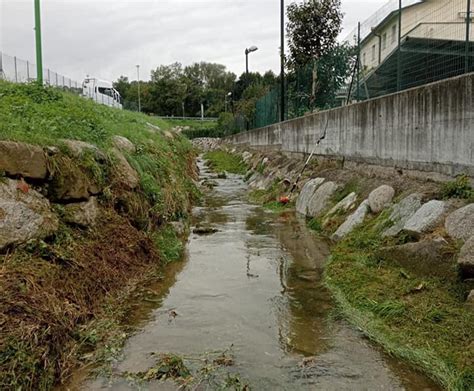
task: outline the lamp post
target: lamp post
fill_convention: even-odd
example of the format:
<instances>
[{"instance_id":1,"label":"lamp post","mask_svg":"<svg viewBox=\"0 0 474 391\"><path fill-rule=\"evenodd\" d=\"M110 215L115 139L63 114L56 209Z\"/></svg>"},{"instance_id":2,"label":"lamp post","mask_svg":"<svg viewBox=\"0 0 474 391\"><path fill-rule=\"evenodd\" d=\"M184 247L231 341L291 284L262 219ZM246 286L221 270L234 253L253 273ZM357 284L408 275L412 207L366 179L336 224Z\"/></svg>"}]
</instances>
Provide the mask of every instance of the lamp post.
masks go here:
<instances>
[{"instance_id":1,"label":"lamp post","mask_svg":"<svg viewBox=\"0 0 474 391\"><path fill-rule=\"evenodd\" d=\"M140 85L140 78L139 71L140 65L136 65L137 71L138 89L138 111L141 112L141 102Z\"/></svg>"},{"instance_id":2,"label":"lamp post","mask_svg":"<svg viewBox=\"0 0 474 391\"><path fill-rule=\"evenodd\" d=\"M285 46L284 48L285 42L284 43L285 36L284 32L285 10L285 1L281 0L280 5L280 64L281 68L280 73L280 100L281 98L280 107L280 120L282 123L285 119L285 75L284 71L285 61Z\"/></svg>"},{"instance_id":3,"label":"lamp post","mask_svg":"<svg viewBox=\"0 0 474 391\"><path fill-rule=\"evenodd\" d=\"M249 72L248 67L248 54L254 52L258 50L259 49L255 46L251 46L250 48L245 49L246 61L246 74L248 75Z\"/></svg>"},{"instance_id":4,"label":"lamp post","mask_svg":"<svg viewBox=\"0 0 474 391\"><path fill-rule=\"evenodd\" d=\"M42 51L41 25L40 1L41 0L34 0L35 18L35 30L36 52L37 74L37 80L38 84L43 85L43 74Z\"/></svg>"},{"instance_id":5,"label":"lamp post","mask_svg":"<svg viewBox=\"0 0 474 391\"><path fill-rule=\"evenodd\" d=\"M228 92L225 97L225 111L227 114L227 98L232 96L232 92Z\"/></svg>"}]
</instances>

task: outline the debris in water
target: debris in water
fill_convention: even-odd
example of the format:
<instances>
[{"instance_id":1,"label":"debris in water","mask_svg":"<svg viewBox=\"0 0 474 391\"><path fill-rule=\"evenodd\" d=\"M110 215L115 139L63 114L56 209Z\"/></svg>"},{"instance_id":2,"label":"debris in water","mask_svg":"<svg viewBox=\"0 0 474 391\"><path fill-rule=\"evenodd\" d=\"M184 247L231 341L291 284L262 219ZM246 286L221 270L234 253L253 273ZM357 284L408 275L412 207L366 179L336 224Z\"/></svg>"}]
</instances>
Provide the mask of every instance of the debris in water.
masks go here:
<instances>
[{"instance_id":1,"label":"debris in water","mask_svg":"<svg viewBox=\"0 0 474 391\"><path fill-rule=\"evenodd\" d=\"M218 232L218 229L208 226L197 226L193 229L193 233L200 235L209 235Z\"/></svg>"}]
</instances>

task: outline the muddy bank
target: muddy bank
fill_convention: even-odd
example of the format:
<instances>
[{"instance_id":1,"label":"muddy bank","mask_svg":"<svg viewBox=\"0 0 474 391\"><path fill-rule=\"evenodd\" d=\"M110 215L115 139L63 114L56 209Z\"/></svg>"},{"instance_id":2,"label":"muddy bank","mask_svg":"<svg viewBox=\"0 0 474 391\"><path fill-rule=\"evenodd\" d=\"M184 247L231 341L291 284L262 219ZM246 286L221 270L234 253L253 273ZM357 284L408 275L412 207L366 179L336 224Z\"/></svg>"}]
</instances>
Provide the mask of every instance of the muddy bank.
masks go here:
<instances>
[{"instance_id":1,"label":"muddy bank","mask_svg":"<svg viewBox=\"0 0 474 391\"><path fill-rule=\"evenodd\" d=\"M77 140L59 140L57 145L37 145L0 140L0 297L0 389L46 390L67 380L73 368L102 360L104 351L116 348L125 339L119 325L126 313L122 301L145 279L154 274L168 262L180 257L183 246L171 223L177 220L184 227L191 205L197 194L194 182L196 172L192 147L185 139L156 130L151 134L144 128L132 140L118 135L111 137L109 148Z\"/></svg>"},{"instance_id":2,"label":"muddy bank","mask_svg":"<svg viewBox=\"0 0 474 391\"><path fill-rule=\"evenodd\" d=\"M472 331L474 316L470 292L473 288L471 267L474 218L472 179L464 176L446 181L427 175L422 178L402 171L380 169L376 167L346 167L343 161L314 158L311 162L286 206L278 202L280 196L288 194L304 163L300 158L292 158L277 152L242 150L229 146L222 149L240 156L249 168L246 178L251 189L250 198L275 211L297 210L316 234L331 241L330 260L325 270L324 281L345 317L390 352L422 370L446 388L452 390L468 390L473 387L474 369L474 342Z\"/></svg>"}]
</instances>

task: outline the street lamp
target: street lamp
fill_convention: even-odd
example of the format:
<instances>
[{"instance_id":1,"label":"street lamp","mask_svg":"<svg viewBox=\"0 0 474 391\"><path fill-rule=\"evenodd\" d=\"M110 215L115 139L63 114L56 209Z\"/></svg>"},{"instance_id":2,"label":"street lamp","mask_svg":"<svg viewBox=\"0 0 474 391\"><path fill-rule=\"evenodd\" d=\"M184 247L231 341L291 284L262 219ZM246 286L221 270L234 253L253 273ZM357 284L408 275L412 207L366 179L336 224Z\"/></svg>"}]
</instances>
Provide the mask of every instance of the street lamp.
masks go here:
<instances>
[{"instance_id":1,"label":"street lamp","mask_svg":"<svg viewBox=\"0 0 474 391\"><path fill-rule=\"evenodd\" d=\"M228 92L225 97L225 111L227 114L227 98L232 96L232 92Z\"/></svg>"},{"instance_id":2,"label":"street lamp","mask_svg":"<svg viewBox=\"0 0 474 391\"><path fill-rule=\"evenodd\" d=\"M249 72L248 67L248 54L254 52L258 50L259 49L255 46L251 46L250 48L245 49L246 61L246 74L248 75Z\"/></svg>"},{"instance_id":3,"label":"street lamp","mask_svg":"<svg viewBox=\"0 0 474 391\"><path fill-rule=\"evenodd\" d=\"M141 104L140 87L140 78L139 71L140 65L136 65L137 71L138 89L138 111L141 112Z\"/></svg>"}]
</instances>

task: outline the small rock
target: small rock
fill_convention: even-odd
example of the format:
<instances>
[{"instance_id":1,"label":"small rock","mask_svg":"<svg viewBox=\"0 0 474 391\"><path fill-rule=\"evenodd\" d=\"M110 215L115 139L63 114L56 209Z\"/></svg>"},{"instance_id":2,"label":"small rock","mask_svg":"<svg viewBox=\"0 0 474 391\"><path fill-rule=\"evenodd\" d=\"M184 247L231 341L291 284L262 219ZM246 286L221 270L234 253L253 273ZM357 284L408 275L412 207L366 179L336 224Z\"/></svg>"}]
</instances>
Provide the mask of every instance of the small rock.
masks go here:
<instances>
[{"instance_id":1,"label":"small rock","mask_svg":"<svg viewBox=\"0 0 474 391\"><path fill-rule=\"evenodd\" d=\"M382 185L370 193L368 199L370 208L373 213L377 213L381 212L384 208L390 204L395 194L395 190L390 186L386 185Z\"/></svg>"},{"instance_id":2,"label":"small rock","mask_svg":"<svg viewBox=\"0 0 474 391\"><path fill-rule=\"evenodd\" d=\"M60 140L67 148L71 152L74 157L80 157L84 152L88 151L93 153L95 158L99 161L106 161L107 157L98 147L92 144L85 142L77 140L64 139Z\"/></svg>"},{"instance_id":3,"label":"small rock","mask_svg":"<svg viewBox=\"0 0 474 391\"><path fill-rule=\"evenodd\" d=\"M198 226L193 229L193 233L200 235L209 235L218 232L218 229L214 228L215 227L203 226Z\"/></svg>"},{"instance_id":4,"label":"small rock","mask_svg":"<svg viewBox=\"0 0 474 391\"><path fill-rule=\"evenodd\" d=\"M114 146L118 149L122 151L125 151L130 153L134 153L136 150L135 145L127 138L122 136L116 135L112 137L112 142Z\"/></svg>"},{"instance_id":5,"label":"small rock","mask_svg":"<svg viewBox=\"0 0 474 391\"><path fill-rule=\"evenodd\" d=\"M384 231L382 235L385 237L398 235L402 230L405 224L415 213L421 206L422 195L418 193L413 193L405 198L395 205L389 218L393 225Z\"/></svg>"},{"instance_id":6,"label":"small rock","mask_svg":"<svg viewBox=\"0 0 474 391\"><path fill-rule=\"evenodd\" d=\"M407 232L415 235L419 235L423 233L428 232L433 229L439 224L441 223L446 207L445 202L436 200L432 200L421 206L413 216L408 219L403 228L403 230Z\"/></svg>"},{"instance_id":7,"label":"small rock","mask_svg":"<svg viewBox=\"0 0 474 391\"><path fill-rule=\"evenodd\" d=\"M357 195L355 192L351 193L333 207L326 215L323 222L323 225L326 225L330 219L332 217L338 213L341 212L346 212L352 208L355 204L357 199Z\"/></svg>"},{"instance_id":8,"label":"small rock","mask_svg":"<svg viewBox=\"0 0 474 391\"><path fill-rule=\"evenodd\" d=\"M178 236L181 236L185 234L186 230L186 226L183 221L174 221L170 223L170 224L173 228L175 232Z\"/></svg>"},{"instance_id":9,"label":"small rock","mask_svg":"<svg viewBox=\"0 0 474 391\"><path fill-rule=\"evenodd\" d=\"M308 204L311 198L319 186L323 184L326 178L315 178L308 181L303 187L297 199L296 204L296 208L297 212L307 216L308 209Z\"/></svg>"},{"instance_id":10,"label":"small rock","mask_svg":"<svg viewBox=\"0 0 474 391\"><path fill-rule=\"evenodd\" d=\"M466 300L466 305L470 308L474 310L474 290L471 290Z\"/></svg>"},{"instance_id":11,"label":"small rock","mask_svg":"<svg viewBox=\"0 0 474 391\"><path fill-rule=\"evenodd\" d=\"M96 225L97 218L99 214L99 206L96 197L91 197L88 202L73 203L65 205L65 212L64 221L68 223L74 224L85 228L92 227Z\"/></svg>"},{"instance_id":12,"label":"small rock","mask_svg":"<svg viewBox=\"0 0 474 391\"><path fill-rule=\"evenodd\" d=\"M48 173L47 166L47 162L45 153L41 147L28 144L8 141L0 141L0 172L2 171L11 176L19 175L26 178L37 179L45 179Z\"/></svg>"},{"instance_id":13,"label":"small rock","mask_svg":"<svg viewBox=\"0 0 474 391\"><path fill-rule=\"evenodd\" d=\"M474 278L474 234L465 242L460 251L458 258L458 264L462 272L463 278Z\"/></svg>"},{"instance_id":14,"label":"small rock","mask_svg":"<svg viewBox=\"0 0 474 391\"><path fill-rule=\"evenodd\" d=\"M252 154L247 151L246 151L242 153L242 158L244 162L247 162L252 156Z\"/></svg>"},{"instance_id":15,"label":"small rock","mask_svg":"<svg viewBox=\"0 0 474 391\"><path fill-rule=\"evenodd\" d=\"M51 210L49 201L43 196L35 190L30 188L27 192L20 191L18 188L19 181L8 179L0 182L0 250L10 245L18 245L32 239L42 239L53 234L58 228L58 220L55 214Z\"/></svg>"},{"instance_id":16,"label":"small rock","mask_svg":"<svg viewBox=\"0 0 474 391\"><path fill-rule=\"evenodd\" d=\"M220 173L217 176L218 179L226 179L227 177L227 175L225 171Z\"/></svg>"},{"instance_id":17,"label":"small rock","mask_svg":"<svg viewBox=\"0 0 474 391\"><path fill-rule=\"evenodd\" d=\"M118 181L126 187L132 190L138 186L140 182L140 178L137 172L129 163L123 154L118 150L113 148L112 152L116 160L115 162L115 175L118 179Z\"/></svg>"},{"instance_id":18,"label":"small rock","mask_svg":"<svg viewBox=\"0 0 474 391\"><path fill-rule=\"evenodd\" d=\"M467 240L474 232L474 203L473 203L466 206L455 211L448 216L445 222L445 227L447 232L452 238L457 239Z\"/></svg>"},{"instance_id":19,"label":"small rock","mask_svg":"<svg viewBox=\"0 0 474 391\"><path fill-rule=\"evenodd\" d=\"M307 216L316 217L320 215L328 206L331 198L336 191L339 187L339 185L333 182L325 182L316 190L311 198L308 203L307 210Z\"/></svg>"},{"instance_id":20,"label":"small rock","mask_svg":"<svg viewBox=\"0 0 474 391\"><path fill-rule=\"evenodd\" d=\"M333 240L337 241L342 239L348 234L357 226L363 223L365 217L369 211L369 204L368 200L364 200L359 206L354 213L350 215L331 237Z\"/></svg>"}]
</instances>

